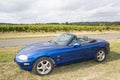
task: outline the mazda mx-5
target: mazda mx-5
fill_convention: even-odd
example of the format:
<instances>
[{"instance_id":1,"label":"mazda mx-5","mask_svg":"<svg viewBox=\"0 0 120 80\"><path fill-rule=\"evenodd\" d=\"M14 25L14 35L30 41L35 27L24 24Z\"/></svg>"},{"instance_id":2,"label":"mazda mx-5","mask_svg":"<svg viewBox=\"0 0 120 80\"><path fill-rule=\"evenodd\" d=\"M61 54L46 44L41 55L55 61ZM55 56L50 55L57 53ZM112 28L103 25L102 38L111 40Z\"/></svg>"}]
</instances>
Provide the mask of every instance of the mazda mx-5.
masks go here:
<instances>
[{"instance_id":1,"label":"mazda mx-5","mask_svg":"<svg viewBox=\"0 0 120 80\"><path fill-rule=\"evenodd\" d=\"M77 37L75 34L68 33L64 33L47 42L38 43L34 43L26 46L17 52L14 58L14 61L18 64L20 68L26 70L30 70L37 74L41 75L45 75L50 73L53 69L55 66L59 66L67 64L69 64L82 61L94 59L95 60L98 62L101 62L105 60L106 56L109 52L109 43L107 41L98 39L93 39L86 36Z\"/></svg>"}]
</instances>

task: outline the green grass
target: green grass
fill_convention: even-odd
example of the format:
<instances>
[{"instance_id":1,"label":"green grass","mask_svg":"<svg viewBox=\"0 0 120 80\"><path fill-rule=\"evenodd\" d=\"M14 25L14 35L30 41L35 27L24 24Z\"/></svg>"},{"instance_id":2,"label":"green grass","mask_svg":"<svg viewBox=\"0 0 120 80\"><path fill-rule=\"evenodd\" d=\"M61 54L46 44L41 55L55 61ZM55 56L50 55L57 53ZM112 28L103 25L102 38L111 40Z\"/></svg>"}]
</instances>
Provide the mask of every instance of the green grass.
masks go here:
<instances>
[{"instance_id":1,"label":"green grass","mask_svg":"<svg viewBox=\"0 0 120 80\"><path fill-rule=\"evenodd\" d=\"M107 58L104 62L100 63L96 62L93 60L81 62L64 66L58 67L57 67L53 70L51 74L44 76L40 76L36 75L29 71L25 71L20 69L13 61L14 54L22 47L12 47L0 48L0 80L64 80L62 79L67 80L119 80L120 78L120 40L117 40L117 43L116 41L112 41L111 44L111 49L110 53L107 57Z\"/></svg>"},{"instance_id":2,"label":"green grass","mask_svg":"<svg viewBox=\"0 0 120 80\"><path fill-rule=\"evenodd\" d=\"M7 32L49 32L64 31L95 31L99 30L97 31L110 30L120 30L120 26L86 26L72 25L61 25L63 24L59 25L61 24L57 25L59 24L55 25L56 24L52 25L54 24L26 24L22 25L24 24L20 25L21 24L15 25L9 25L5 24L7 25L0 25L0 32L4 32L2 33Z\"/></svg>"}]
</instances>

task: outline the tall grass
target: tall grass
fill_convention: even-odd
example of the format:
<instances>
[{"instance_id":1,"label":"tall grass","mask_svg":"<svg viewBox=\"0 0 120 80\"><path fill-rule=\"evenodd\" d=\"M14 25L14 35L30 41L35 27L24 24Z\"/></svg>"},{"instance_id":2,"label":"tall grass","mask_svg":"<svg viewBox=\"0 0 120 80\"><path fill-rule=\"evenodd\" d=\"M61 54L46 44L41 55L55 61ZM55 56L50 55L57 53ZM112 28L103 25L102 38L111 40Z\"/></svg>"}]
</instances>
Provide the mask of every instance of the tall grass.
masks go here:
<instances>
[{"instance_id":1,"label":"tall grass","mask_svg":"<svg viewBox=\"0 0 120 80\"><path fill-rule=\"evenodd\" d=\"M64 31L74 31L72 30L77 31L93 31L100 30L98 31L107 30L120 30L120 26L85 26L71 25L59 25L45 24L26 24L22 25L24 24L20 25L21 24L17 25L0 25L0 32L49 32Z\"/></svg>"}]
</instances>

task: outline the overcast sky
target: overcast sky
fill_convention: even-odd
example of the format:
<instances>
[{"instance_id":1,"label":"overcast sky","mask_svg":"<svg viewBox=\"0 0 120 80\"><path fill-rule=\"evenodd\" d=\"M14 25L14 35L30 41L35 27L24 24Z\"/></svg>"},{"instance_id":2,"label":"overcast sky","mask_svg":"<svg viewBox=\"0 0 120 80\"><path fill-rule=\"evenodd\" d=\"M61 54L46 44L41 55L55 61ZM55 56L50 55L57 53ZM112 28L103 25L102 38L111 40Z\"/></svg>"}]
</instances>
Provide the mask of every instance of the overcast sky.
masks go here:
<instances>
[{"instance_id":1,"label":"overcast sky","mask_svg":"<svg viewBox=\"0 0 120 80\"><path fill-rule=\"evenodd\" d=\"M89 21L120 21L120 0L0 0L0 22L13 23L42 23L57 22L61 23L62 22L72 22Z\"/></svg>"}]
</instances>

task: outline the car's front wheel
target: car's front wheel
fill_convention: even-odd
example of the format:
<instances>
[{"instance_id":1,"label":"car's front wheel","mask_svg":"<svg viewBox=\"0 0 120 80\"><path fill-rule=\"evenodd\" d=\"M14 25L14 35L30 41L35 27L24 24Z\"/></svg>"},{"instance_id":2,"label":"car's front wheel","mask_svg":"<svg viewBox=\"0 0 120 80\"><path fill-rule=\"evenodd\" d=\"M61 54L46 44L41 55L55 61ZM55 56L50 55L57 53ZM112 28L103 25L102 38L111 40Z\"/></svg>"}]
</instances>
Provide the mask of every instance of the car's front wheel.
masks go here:
<instances>
[{"instance_id":1,"label":"car's front wheel","mask_svg":"<svg viewBox=\"0 0 120 80\"><path fill-rule=\"evenodd\" d=\"M106 56L105 50L104 49L100 49L97 53L95 57L95 60L98 62L103 62L105 60Z\"/></svg>"},{"instance_id":2,"label":"car's front wheel","mask_svg":"<svg viewBox=\"0 0 120 80\"><path fill-rule=\"evenodd\" d=\"M42 57L37 60L36 61L33 66L32 71L37 74L40 75L45 75L49 74L52 70L54 66L52 60L50 58L46 57Z\"/></svg>"}]
</instances>

